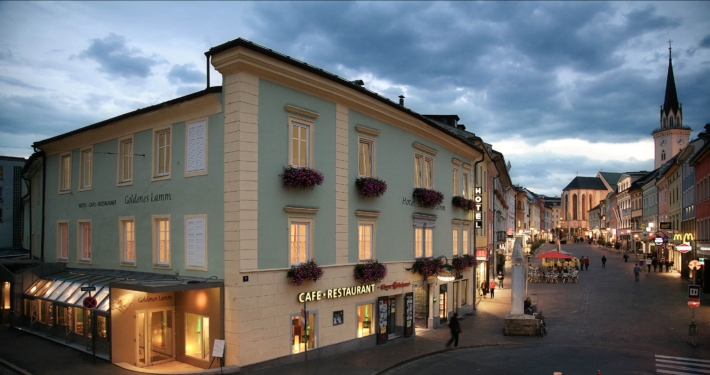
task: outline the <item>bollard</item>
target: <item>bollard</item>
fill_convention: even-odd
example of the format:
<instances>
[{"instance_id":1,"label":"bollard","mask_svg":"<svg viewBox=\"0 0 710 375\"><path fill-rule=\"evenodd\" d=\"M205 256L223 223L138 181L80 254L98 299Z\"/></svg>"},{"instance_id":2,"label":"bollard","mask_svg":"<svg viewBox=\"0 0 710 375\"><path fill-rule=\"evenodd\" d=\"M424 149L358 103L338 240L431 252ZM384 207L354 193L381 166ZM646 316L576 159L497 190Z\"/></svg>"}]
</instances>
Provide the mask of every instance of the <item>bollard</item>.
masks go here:
<instances>
[{"instance_id":1,"label":"bollard","mask_svg":"<svg viewBox=\"0 0 710 375\"><path fill-rule=\"evenodd\" d=\"M697 334L697 325L691 323L689 327L689 336L696 336Z\"/></svg>"},{"instance_id":2,"label":"bollard","mask_svg":"<svg viewBox=\"0 0 710 375\"><path fill-rule=\"evenodd\" d=\"M601 370L598 370L597 373L597 375L602 375L602 374Z\"/></svg>"}]
</instances>

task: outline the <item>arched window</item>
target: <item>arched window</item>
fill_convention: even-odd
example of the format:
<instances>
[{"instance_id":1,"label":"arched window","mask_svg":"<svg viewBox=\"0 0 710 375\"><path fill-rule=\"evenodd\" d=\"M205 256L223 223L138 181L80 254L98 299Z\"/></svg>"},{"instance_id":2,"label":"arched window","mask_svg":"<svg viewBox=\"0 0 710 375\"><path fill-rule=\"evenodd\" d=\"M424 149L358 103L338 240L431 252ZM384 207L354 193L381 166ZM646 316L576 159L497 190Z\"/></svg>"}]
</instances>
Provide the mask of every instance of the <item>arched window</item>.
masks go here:
<instances>
[{"instance_id":1,"label":"arched window","mask_svg":"<svg viewBox=\"0 0 710 375\"><path fill-rule=\"evenodd\" d=\"M592 196L591 194L588 196L589 200L589 207L590 209L595 206L592 205Z\"/></svg>"},{"instance_id":2,"label":"arched window","mask_svg":"<svg viewBox=\"0 0 710 375\"><path fill-rule=\"evenodd\" d=\"M672 117L670 117L669 122L669 127L674 127L674 118Z\"/></svg>"},{"instance_id":3,"label":"arched window","mask_svg":"<svg viewBox=\"0 0 710 375\"><path fill-rule=\"evenodd\" d=\"M676 118L676 122L677 126L681 127L679 126L683 125L681 124L681 120L680 116L677 116Z\"/></svg>"},{"instance_id":4,"label":"arched window","mask_svg":"<svg viewBox=\"0 0 710 375\"><path fill-rule=\"evenodd\" d=\"M569 195L567 194L565 194L564 201L564 205L563 210L564 214L562 219L565 220L567 220L567 216L569 215Z\"/></svg>"},{"instance_id":5,"label":"arched window","mask_svg":"<svg viewBox=\"0 0 710 375\"><path fill-rule=\"evenodd\" d=\"M587 213L586 204L586 195L584 194L582 194L582 207L581 218L582 220L586 220Z\"/></svg>"},{"instance_id":6,"label":"arched window","mask_svg":"<svg viewBox=\"0 0 710 375\"><path fill-rule=\"evenodd\" d=\"M661 160L665 160L666 159L665 150L662 150L661 159Z\"/></svg>"},{"instance_id":7,"label":"arched window","mask_svg":"<svg viewBox=\"0 0 710 375\"><path fill-rule=\"evenodd\" d=\"M662 128L666 128L667 126L667 119L665 116L662 120Z\"/></svg>"},{"instance_id":8,"label":"arched window","mask_svg":"<svg viewBox=\"0 0 710 375\"><path fill-rule=\"evenodd\" d=\"M573 194L572 203L573 208L572 213L572 218L573 220L577 220L578 219L577 215L578 209L578 202L577 195L575 194Z\"/></svg>"}]
</instances>

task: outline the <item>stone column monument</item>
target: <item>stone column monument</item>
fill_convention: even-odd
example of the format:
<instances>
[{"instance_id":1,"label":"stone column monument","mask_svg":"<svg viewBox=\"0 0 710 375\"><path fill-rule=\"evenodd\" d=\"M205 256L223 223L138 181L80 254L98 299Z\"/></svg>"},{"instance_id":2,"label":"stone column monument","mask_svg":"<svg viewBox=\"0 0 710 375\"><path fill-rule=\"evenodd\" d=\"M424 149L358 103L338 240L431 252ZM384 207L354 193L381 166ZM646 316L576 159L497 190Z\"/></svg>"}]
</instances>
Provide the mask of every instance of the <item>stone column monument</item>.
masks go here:
<instances>
[{"instance_id":1,"label":"stone column monument","mask_svg":"<svg viewBox=\"0 0 710 375\"><path fill-rule=\"evenodd\" d=\"M511 313L507 315L505 319L504 330L504 335L524 335L529 336L539 334L539 324L537 320L534 316L524 314L524 305L526 272L523 252L520 239L516 239L512 255L512 259L511 308Z\"/></svg>"}]
</instances>

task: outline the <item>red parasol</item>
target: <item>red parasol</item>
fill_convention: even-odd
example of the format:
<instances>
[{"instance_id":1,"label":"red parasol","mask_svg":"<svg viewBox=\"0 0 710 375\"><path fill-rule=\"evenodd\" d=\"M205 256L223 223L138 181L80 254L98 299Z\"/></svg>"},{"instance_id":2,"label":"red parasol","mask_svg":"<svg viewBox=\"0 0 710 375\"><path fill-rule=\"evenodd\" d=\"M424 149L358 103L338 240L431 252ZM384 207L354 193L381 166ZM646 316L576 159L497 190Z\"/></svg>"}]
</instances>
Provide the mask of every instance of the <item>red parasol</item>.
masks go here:
<instances>
[{"instance_id":1,"label":"red parasol","mask_svg":"<svg viewBox=\"0 0 710 375\"><path fill-rule=\"evenodd\" d=\"M535 255L536 258L559 259L570 259L573 257L572 254L558 252L554 250L544 253Z\"/></svg>"}]
</instances>

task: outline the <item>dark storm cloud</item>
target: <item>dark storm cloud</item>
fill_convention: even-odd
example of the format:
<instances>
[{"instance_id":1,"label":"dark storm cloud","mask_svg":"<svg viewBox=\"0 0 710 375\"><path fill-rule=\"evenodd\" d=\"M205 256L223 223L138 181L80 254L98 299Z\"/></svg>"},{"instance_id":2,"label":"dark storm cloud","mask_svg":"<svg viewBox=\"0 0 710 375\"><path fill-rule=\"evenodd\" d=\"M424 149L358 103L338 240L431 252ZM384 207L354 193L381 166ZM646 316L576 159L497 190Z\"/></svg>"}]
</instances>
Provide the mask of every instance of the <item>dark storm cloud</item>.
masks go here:
<instances>
[{"instance_id":1,"label":"dark storm cloud","mask_svg":"<svg viewBox=\"0 0 710 375\"><path fill-rule=\"evenodd\" d=\"M700 47L703 48L710 48L710 34L709 34L703 38L699 44Z\"/></svg>"},{"instance_id":2,"label":"dark storm cloud","mask_svg":"<svg viewBox=\"0 0 710 375\"><path fill-rule=\"evenodd\" d=\"M0 76L0 82L4 82L4 83L18 87L34 90L39 91L44 91L45 89L44 88L28 84L18 79L12 77Z\"/></svg>"},{"instance_id":3,"label":"dark storm cloud","mask_svg":"<svg viewBox=\"0 0 710 375\"><path fill-rule=\"evenodd\" d=\"M61 98L40 96L18 96L12 95L0 97L0 133L15 134L37 134L39 138L37 140L46 138L88 125L97 122L99 118L87 115L87 112L68 103L63 102Z\"/></svg>"},{"instance_id":4,"label":"dark storm cloud","mask_svg":"<svg viewBox=\"0 0 710 375\"><path fill-rule=\"evenodd\" d=\"M90 46L79 54L79 58L94 60L100 65L100 70L105 73L114 78L145 78L151 75L151 68L161 62L157 57L145 57L139 49L133 47L129 47L126 43L125 37L110 32L109 36L102 39L93 39Z\"/></svg>"},{"instance_id":5,"label":"dark storm cloud","mask_svg":"<svg viewBox=\"0 0 710 375\"><path fill-rule=\"evenodd\" d=\"M177 64L173 66L168 74L168 79L170 83L174 85L183 84L193 84L198 83L205 82L205 74L197 69L194 64Z\"/></svg>"}]
</instances>

